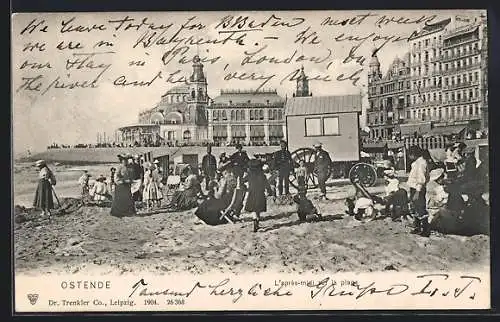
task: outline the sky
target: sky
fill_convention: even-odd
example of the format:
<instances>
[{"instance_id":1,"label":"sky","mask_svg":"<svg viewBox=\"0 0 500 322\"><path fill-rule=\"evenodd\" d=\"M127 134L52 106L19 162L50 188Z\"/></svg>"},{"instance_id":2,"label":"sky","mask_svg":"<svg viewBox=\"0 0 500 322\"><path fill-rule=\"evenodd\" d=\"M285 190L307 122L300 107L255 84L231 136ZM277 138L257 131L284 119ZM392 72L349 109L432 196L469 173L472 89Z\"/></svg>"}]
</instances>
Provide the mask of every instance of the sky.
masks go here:
<instances>
[{"instance_id":1,"label":"sky","mask_svg":"<svg viewBox=\"0 0 500 322\"><path fill-rule=\"evenodd\" d=\"M228 41L224 44L207 44L188 46L185 56L188 62L196 53L202 58L214 59L214 63L204 62L208 84L208 93L212 98L218 96L221 89L256 89L264 80L228 79L227 75L246 73L246 78L253 73L255 78L272 77L263 88L276 89L282 97L292 96L296 83L285 77L302 66L309 77L328 77L330 81L310 80L310 89L314 96L326 95L363 94L364 109L369 104L366 96L367 72L372 50L382 45L384 40L373 41L375 36L408 37L412 32L420 29L425 22L435 22L454 16L479 17L478 10L428 11L303 11L220 12L56 13L16 14L12 16L12 63L13 99L12 114L14 154L42 151L53 142L60 144L96 143L98 131L112 137L118 127L136 123L139 112L153 107L180 76L190 77L191 63L179 63L180 55L175 56L166 66L162 59L177 43L151 45L145 49L142 45L133 46L142 35L163 32L164 39L170 39L177 34L177 39L192 37L196 39L235 39L243 35L239 44L235 41ZM395 57L402 57L409 49L408 41L389 41L377 53L383 74ZM265 61L259 64L243 63L246 53L263 50L254 56L254 61L265 55L282 61L297 53L288 64ZM152 80L159 71L163 75L148 86L123 86L114 84L121 75L129 82ZM248 17L240 27L228 25L224 29L220 23L225 17L227 23L232 15L232 23L239 16ZM346 78L360 69L359 80L355 86L350 80L340 81L336 78L343 73ZM322 62L295 61L302 55ZM359 44L350 62L345 61L351 49ZM302 43L295 41L301 33L310 37ZM87 88L67 88L73 83L86 84ZM125 29L128 23L139 24L144 21L141 27ZM113 46L95 45L101 41L112 42ZM363 43L351 37L368 37ZM129 20L120 26L118 21L123 20L128 16ZM75 60L90 57L81 64ZM176 72L175 76L168 81L168 75ZM395 19L380 21L385 17ZM323 25L328 20L332 25Z\"/></svg>"}]
</instances>

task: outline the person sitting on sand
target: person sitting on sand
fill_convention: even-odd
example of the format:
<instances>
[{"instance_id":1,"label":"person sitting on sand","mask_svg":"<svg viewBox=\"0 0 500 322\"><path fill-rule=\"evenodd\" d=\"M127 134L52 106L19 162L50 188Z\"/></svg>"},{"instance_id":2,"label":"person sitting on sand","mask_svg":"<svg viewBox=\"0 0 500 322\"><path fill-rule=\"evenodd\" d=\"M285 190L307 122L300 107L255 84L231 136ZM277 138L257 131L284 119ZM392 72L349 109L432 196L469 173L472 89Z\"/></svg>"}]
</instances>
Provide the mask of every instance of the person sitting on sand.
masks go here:
<instances>
[{"instance_id":1,"label":"person sitting on sand","mask_svg":"<svg viewBox=\"0 0 500 322\"><path fill-rule=\"evenodd\" d=\"M230 164L226 164L219 169L222 173L222 177L217 185L214 181L216 189L214 193L214 198L219 199L223 208L228 207L230 204L233 197L234 192L237 186L237 180L232 171Z\"/></svg>"},{"instance_id":2,"label":"person sitting on sand","mask_svg":"<svg viewBox=\"0 0 500 322\"><path fill-rule=\"evenodd\" d=\"M216 225L226 224L228 222L221 216L221 212L226 209L227 205L223 204L225 203L222 199L216 198L216 193L218 185L215 181L210 181L209 184L206 198L198 207L195 212L195 215L204 222L209 225L215 226Z\"/></svg>"},{"instance_id":3,"label":"person sitting on sand","mask_svg":"<svg viewBox=\"0 0 500 322\"><path fill-rule=\"evenodd\" d=\"M187 176L183 185L179 188L182 190L175 191L172 197L172 199L168 207L172 211L179 211L188 210L194 208L198 206L198 196L202 191L200 182L194 172L192 168L188 166L185 171Z\"/></svg>"},{"instance_id":4,"label":"person sitting on sand","mask_svg":"<svg viewBox=\"0 0 500 322\"><path fill-rule=\"evenodd\" d=\"M297 213L301 222L306 220L307 215L313 214L321 218L321 215L317 208L313 205L312 201L307 198L307 187L306 182L307 174L307 170L305 166L305 160L300 160L299 167L296 171L296 175L298 186L298 193L293 197L293 201L297 204Z\"/></svg>"},{"instance_id":5,"label":"person sitting on sand","mask_svg":"<svg viewBox=\"0 0 500 322\"><path fill-rule=\"evenodd\" d=\"M373 196L369 196L357 186L355 185L356 189L354 197L346 198L346 204L349 209L345 212L353 217L357 220L362 220L364 216L374 220L376 213L374 206L375 205L374 198L379 202L383 200L379 197ZM355 183L359 183L359 179L355 179Z\"/></svg>"},{"instance_id":6,"label":"person sitting on sand","mask_svg":"<svg viewBox=\"0 0 500 322\"><path fill-rule=\"evenodd\" d=\"M96 180L96 181L89 192L90 195L96 203L100 206L101 206L104 201L106 201L109 197L108 188L105 182L106 178L104 175L100 175Z\"/></svg>"},{"instance_id":7,"label":"person sitting on sand","mask_svg":"<svg viewBox=\"0 0 500 322\"><path fill-rule=\"evenodd\" d=\"M385 194L382 204L385 204L385 214L390 215L393 221L399 221L402 215L407 215L409 211L408 208L409 201L407 191L399 187L399 180L395 176L395 169L389 169L384 171L384 177L386 181Z\"/></svg>"}]
</instances>

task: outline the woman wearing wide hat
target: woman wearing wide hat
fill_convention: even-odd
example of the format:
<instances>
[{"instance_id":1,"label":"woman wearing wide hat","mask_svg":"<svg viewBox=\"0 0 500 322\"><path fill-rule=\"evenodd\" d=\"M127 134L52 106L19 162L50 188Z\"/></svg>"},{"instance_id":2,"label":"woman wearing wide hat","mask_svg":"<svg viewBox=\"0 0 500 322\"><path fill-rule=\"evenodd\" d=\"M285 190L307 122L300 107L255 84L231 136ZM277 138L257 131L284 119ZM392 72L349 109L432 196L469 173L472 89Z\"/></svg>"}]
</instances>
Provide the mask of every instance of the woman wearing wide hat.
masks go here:
<instances>
[{"instance_id":1,"label":"woman wearing wide hat","mask_svg":"<svg viewBox=\"0 0 500 322\"><path fill-rule=\"evenodd\" d=\"M113 216L120 217L136 214L135 206L131 191L131 184L133 180L132 173L132 169L128 165L128 155L118 155L121 165L117 169L115 175L115 183L116 185L110 214Z\"/></svg>"},{"instance_id":2,"label":"woman wearing wide hat","mask_svg":"<svg viewBox=\"0 0 500 322\"><path fill-rule=\"evenodd\" d=\"M37 187L33 204L34 207L42 210L41 216L48 215L50 218L50 210L54 209L53 192L52 185L56 185L56 180L54 175L51 170L47 166L45 160L39 160L35 162L35 166L39 168L39 179Z\"/></svg>"}]
</instances>

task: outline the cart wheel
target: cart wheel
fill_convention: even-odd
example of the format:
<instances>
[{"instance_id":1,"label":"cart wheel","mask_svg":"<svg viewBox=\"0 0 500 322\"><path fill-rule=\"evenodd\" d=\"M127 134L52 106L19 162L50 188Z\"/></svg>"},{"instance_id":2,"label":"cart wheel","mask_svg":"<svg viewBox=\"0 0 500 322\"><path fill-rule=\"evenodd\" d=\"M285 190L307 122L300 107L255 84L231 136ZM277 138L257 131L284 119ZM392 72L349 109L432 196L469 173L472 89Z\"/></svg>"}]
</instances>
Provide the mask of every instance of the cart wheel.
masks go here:
<instances>
[{"instance_id":1,"label":"cart wheel","mask_svg":"<svg viewBox=\"0 0 500 322\"><path fill-rule=\"evenodd\" d=\"M349 178L351 182L358 180L362 185L366 187L372 186L376 183L377 175L376 170L370 164L364 163L357 163L350 169L349 174Z\"/></svg>"},{"instance_id":2,"label":"cart wheel","mask_svg":"<svg viewBox=\"0 0 500 322\"><path fill-rule=\"evenodd\" d=\"M315 150L311 148L301 148L296 150L291 153L292 160L297 164L303 160L307 169L308 175L306 179L307 189L313 189L318 187L318 183L317 174L314 172ZM298 189L298 184L297 179L294 172L292 172L289 177L290 183L294 188Z\"/></svg>"}]
</instances>

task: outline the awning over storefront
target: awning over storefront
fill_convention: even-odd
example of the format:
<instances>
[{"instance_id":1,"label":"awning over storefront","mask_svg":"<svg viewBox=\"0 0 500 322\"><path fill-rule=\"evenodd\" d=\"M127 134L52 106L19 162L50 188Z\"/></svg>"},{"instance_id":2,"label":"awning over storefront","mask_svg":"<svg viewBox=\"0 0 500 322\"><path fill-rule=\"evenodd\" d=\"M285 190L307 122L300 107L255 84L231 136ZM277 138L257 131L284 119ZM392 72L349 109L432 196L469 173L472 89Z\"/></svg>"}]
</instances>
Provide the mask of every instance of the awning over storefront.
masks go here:
<instances>
[{"instance_id":1,"label":"awning over storefront","mask_svg":"<svg viewBox=\"0 0 500 322\"><path fill-rule=\"evenodd\" d=\"M450 126L446 126L434 127L423 136L429 137L431 136L452 135L457 135L461 134L465 131L467 127L463 125L452 125Z\"/></svg>"},{"instance_id":2,"label":"awning over storefront","mask_svg":"<svg viewBox=\"0 0 500 322\"><path fill-rule=\"evenodd\" d=\"M400 129L402 137L403 136L410 136L414 135L415 132L420 135L422 135L430 131L431 129L431 125L430 121L425 123L416 123L404 124L400 124Z\"/></svg>"},{"instance_id":3,"label":"awning over storefront","mask_svg":"<svg viewBox=\"0 0 500 322\"><path fill-rule=\"evenodd\" d=\"M269 128L269 136L272 137L283 137L283 129L281 125L270 125Z\"/></svg>"},{"instance_id":4,"label":"awning over storefront","mask_svg":"<svg viewBox=\"0 0 500 322\"><path fill-rule=\"evenodd\" d=\"M227 126L223 125L215 125L213 129L213 136L216 137L226 137L228 136L227 131Z\"/></svg>"},{"instance_id":5,"label":"awning over storefront","mask_svg":"<svg viewBox=\"0 0 500 322\"><path fill-rule=\"evenodd\" d=\"M243 125L232 125L231 127L232 137L246 137L245 126Z\"/></svg>"},{"instance_id":6,"label":"awning over storefront","mask_svg":"<svg viewBox=\"0 0 500 322\"><path fill-rule=\"evenodd\" d=\"M250 128L250 136L253 137L265 137L265 134L264 125L251 125Z\"/></svg>"}]
</instances>

